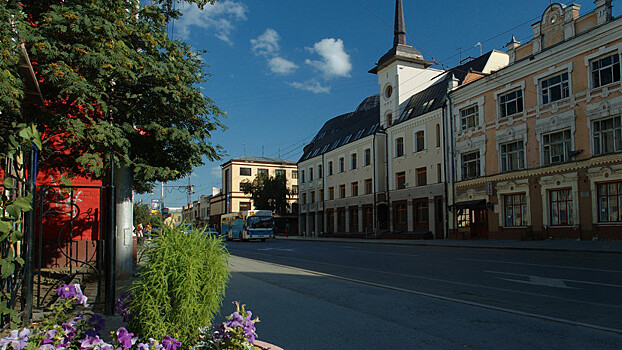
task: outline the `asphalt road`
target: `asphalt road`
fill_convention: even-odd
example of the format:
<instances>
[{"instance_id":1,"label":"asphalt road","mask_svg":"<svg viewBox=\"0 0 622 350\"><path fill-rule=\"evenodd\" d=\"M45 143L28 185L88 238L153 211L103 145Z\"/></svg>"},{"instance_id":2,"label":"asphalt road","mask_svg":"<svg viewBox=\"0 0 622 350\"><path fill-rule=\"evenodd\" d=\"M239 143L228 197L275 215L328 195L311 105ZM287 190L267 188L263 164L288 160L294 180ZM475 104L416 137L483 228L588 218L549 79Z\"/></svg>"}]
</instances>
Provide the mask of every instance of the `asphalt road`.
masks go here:
<instances>
[{"instance_id":1,"label":"asphalt road","mask_svg":"<svg viewBox=\"0 0 622 350\"><path fill-rule=\"evenodd\" d=\"M227 300L241 300L264 321L258 325L261 339L274 342L286 349L459 349L527 349L543 347L550 349L622 349L622 255L589 253L471 249L321 242L273 241L265 242L229 242L228 247L232 255L232 279L227 291ZM221 310L226 314L231 311L226 303Z\"/></svg>"}]
</instances>

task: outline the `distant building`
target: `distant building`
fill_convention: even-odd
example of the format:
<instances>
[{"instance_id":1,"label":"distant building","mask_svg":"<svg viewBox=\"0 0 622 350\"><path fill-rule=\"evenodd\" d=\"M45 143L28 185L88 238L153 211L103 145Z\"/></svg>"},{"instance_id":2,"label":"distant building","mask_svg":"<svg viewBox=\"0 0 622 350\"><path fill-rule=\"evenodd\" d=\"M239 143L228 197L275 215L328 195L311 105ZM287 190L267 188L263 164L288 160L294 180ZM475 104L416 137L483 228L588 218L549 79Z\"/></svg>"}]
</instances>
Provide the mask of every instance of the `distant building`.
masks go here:
<instances>
[{"instance_id":1,"label":"distant building","mask_svg":"<svg viewBox=\"0 0 622 350\"><path fill-rule=\"evenodd\" d=\"M244 194L240 187L243 182L252 182L258 174L263 173L273 177L279 175L285 176L288 188L292 191L293 195L289 198L290 212L297 210L298 174L295 162L290 160L260 157L240 157L242 158L232 159L221 165L222 171L222 190L217 194L212 196L210 200L210 225L220 226L220 215L227 213L256 209L265 209L263 208L255 208L249 195Z\"/></svg>"}]
</instances>

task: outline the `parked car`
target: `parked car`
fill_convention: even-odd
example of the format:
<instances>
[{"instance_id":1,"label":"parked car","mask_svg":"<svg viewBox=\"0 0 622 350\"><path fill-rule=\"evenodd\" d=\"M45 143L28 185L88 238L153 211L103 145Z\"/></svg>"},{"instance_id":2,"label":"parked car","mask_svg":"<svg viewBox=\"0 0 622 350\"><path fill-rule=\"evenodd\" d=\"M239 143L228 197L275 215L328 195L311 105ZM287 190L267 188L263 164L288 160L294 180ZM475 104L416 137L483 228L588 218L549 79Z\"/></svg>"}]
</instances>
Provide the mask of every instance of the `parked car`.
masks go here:
<instances>
[{"instance_id":1,"label":"parked car","mask_svg":"<svg viewBox=\"0 0 622 350\"><path fill-rule=\"evenodd\" d=\"M213 236L218 236L221 234L214 228L206 228L205 231L205 233L210 235Z\"/></svg>"}]
</instances>

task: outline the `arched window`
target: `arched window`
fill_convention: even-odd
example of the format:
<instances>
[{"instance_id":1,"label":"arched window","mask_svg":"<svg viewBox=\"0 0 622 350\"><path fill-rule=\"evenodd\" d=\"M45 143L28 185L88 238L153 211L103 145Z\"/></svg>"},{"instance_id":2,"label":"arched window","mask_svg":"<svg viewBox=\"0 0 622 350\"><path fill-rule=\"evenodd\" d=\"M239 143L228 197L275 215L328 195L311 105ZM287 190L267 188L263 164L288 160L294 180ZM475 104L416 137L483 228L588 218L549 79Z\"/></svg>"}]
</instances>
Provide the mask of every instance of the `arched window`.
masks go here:
<instances>
[{"instance_id":1,"label":"arched window","mask_svg":"<svg viewBox=\"0 0 622 350\"><path fill-rule=\"evenodd\" d=\"M436 147L440 147L441 140L440 131L440 125L438 124L436 124Z\"/></svg>"}]
</instances>

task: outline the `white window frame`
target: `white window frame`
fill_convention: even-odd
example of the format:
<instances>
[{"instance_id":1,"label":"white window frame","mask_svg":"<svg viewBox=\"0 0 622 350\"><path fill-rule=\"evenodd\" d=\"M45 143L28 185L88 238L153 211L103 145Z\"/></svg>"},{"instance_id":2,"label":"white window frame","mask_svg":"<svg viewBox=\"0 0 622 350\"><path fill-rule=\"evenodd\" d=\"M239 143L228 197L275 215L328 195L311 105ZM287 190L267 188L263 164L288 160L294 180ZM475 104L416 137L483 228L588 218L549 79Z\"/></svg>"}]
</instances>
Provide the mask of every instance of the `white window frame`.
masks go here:
<instances>
[{"instance_id":1,"label":"white window frame","mask_svg":"<svg viewBox=\"0 0 622 350\"><path fill-rule=\"evenodd\" d=\"M573 64L572 62L558 67L550 67L547 71L533 77L534 84L538 93L538 101L540 106L548 106L556 102L563 101L567 98L572 97L572 78ZM543 96L540 82L565 73L569 74L568 75L568 96L567 96L555 101L549 101L546 103L543 102Z\"/></svg>"},{"instance_id":2,"label":"white window frame","mask_svg":"<svg viewBox=\"0 0 622 350\"><path fill-rule=\"evenodd\" d=\"M479 122L479 105L477 104L472 104L472 105L462 108L459 111L460 123L460 130L466 130L474 128L480 125ZM473 108L474 108L475 112L471 113L466 116L467 120L469 120L473 117L474 125L469 126L468 124L465 126L463 113L461 112Z\"/></svg>"},{"instance_id":3,"label":"white window frame","mask_svg":"<svg viewBox=\"0 0 622 350\"><path fill-rule=\"evenodd\" d=\"M546 166L565 163L569 161L569 154L573 149L574 142L573 137L573 129L568 128L561 129L541 134L541 152L542 166ZM558 143L551 145L549 140L549 145L545 144L544 138L551 135L560 133L564 134L568 131L569 138L568 140L564 139L561 143L563 148L563 159L554 162L553 158L559 155L552 155L549 150L549 163L546 162L545 149L547 147L549 147L560 144ZM568 141L569 147L564 147Z\"/></svg>"},{"instance_id":4,"label":"white window frame","mask_svg":"<svg viewBox=\"0 0 622 350\"><path fill-rule=\"evenodd\" d=\"M622 71L622 44L618 44L611 46L603 46L599 47L598 51L588 55L584 56L584 63L586 67L587 72L587 76L590 90L594 89L598 89L609 86L622 83L621 81L610 83L612 84L603 85L596 87L594 86L592 78L592 62L609 56L617 54L619 58Z\"/></svg>"},{"instance_id":5,"label":"white window frame","mask_svg":"<svg viewBox=\"0 0 622 350\"><path fill-rule=\"evenodd\" d=\"M622 117L619 113L618 115L611 115L605 118L601 118L593 120L590 120L592 145L593 150L592 154L597 156L622 152ZM608 130L612 130L613 143L614 149L612 152L603 152L602 149L602 137L603 136L599 137L601 145L600 146L601 152L597 153L596 150L596 136L595 123L601 123L610 119L614 119L614 125L613 129L606 129ZM616 149L616 144L619 143L621 147ZM619 124L618 126L615 125L616 119ZM601 130L599 130L598 134L602 134Z\"/></svg>"},{"instance_id":6,"label":"white window frame","mask_svg":"<svg viewBox=\"0 0 622 350\"><path fill-rule=\"evenodd\" d=\"M501 172L508 172L521 170L525 170L526 161L525 142L521 139L505 142L499 145L500 171ZM517 169L510 169L508 165L510 164L508 155L512 154L516 153L517 158L519 163ZM520 143L522 148L508 152L503 152L503 148L511 144ZM505 169L503 168L505 164Z\"/></svg>"},{"instance_id":7,"label":"white window frame","mask_svg":"<svg viewBox=\"0 0 622 350\"><path fill-rule=\"evenodd\" d=\"M413 152L416 153L422 152L426 150L427 150L427 137L426 133L427 133L426 127L427 126L423 125L413 130ZM419 132L423 132L423 148L419 150L417 148L417 133Z\"/></svg>"},{"instance_id":8,"label":"white window frame","mask_svg":"<svg viewBox=\"0 0 622 350\"><path fill-rule=\"evenodd\" d=\"M497 104L498 110L498 119L502 119L510 117L524 114L524 96L523 89L519 88L517 89L513 89L504 93L495 96L498 102ZM516 103L516 111L515 113L503 115L503 111L508 108L503 108L511 103ZM502 98L514 93L520 93L520 97L516 96L513 100L502 102ZM520 105L517 103L520 98Z\"/></svg>"}]
</instances>

